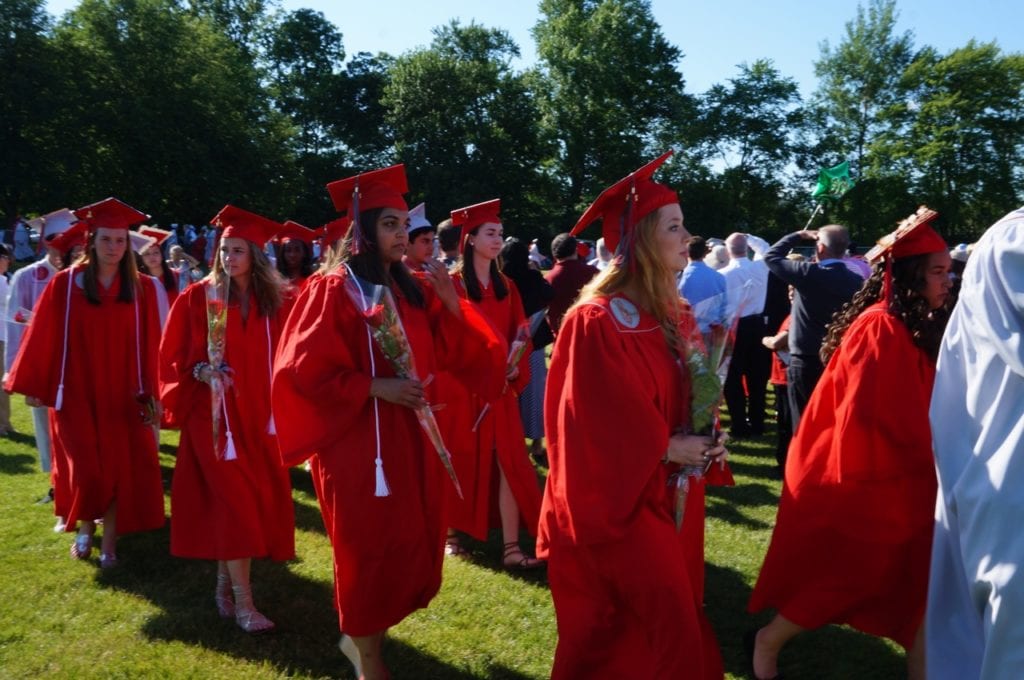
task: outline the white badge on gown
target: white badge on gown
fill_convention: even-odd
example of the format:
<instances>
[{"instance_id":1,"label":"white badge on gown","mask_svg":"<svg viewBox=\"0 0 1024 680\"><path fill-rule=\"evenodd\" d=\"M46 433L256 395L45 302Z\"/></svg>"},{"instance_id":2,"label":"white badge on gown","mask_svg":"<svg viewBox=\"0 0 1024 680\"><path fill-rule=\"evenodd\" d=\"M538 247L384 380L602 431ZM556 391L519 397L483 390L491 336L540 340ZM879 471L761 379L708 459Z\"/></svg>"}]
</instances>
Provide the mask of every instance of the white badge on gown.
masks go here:
<instances>
[{"instance_id":1,"label":"white badge on gown","mask_svg":"<svg viewBox=\"0 0 1024 680\"><path fill-rule=\"evenodd\" d=\"M625 327L631 329L635 329L639 324L639 320L640 316L638 310L634 304L625 298L617 297L611 300L610 305L612 313L616 320Z\"/></svg>"}]
</instances>

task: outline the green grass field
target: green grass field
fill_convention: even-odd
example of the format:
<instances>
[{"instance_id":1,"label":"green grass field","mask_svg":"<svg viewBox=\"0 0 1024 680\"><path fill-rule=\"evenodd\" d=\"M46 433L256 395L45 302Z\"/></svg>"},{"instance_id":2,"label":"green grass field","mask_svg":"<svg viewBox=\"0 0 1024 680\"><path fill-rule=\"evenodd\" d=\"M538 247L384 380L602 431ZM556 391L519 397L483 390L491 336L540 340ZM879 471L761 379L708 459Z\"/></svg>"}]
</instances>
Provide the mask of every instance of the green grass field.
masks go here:
<instances>
[{"instance_id":1,"label":"green grass field","mask_svg":"<svg viewBox=\"0 0 1024 680\"><path fill-rule=\"evenodd\" d=\"M101 573L95 558L85 563L68 557L71 534L53 534L52 506L33 503L48 489L48 479L39 470L29 414L20 396L11 397L17 435L0 440L0 678L282 678L351 678L351 670L337 648L337 620L332 607L331 555L308 474L293 469L298 560L285 564L255 562L252 573L257 604L279 625L276 633L252 638L218 617L212 601L214 563L171 558L168 530L125 536L119 542L120 567ZM496 535L488 545L475 545L472 561L447 560L442 591L429 608L416 613L391 631L383 653L395 679L473 679L547 678L556 641L555 617L544 575L516 577L498 569L500 546ZM780 485L774 474L772 436L730 444L737 487L711 489L708 495L706 607L719 638L729 678L748 677L740 640L744 630L767 620L768 613L750 616L744 608L770 537ZM797 637L781 655L781 668L790 680L833 678L904 678L903 653L894 645L836 626ZM160 451L165 485L169 490L178 433L164 432Z\"/></svg>"}]
</instances>

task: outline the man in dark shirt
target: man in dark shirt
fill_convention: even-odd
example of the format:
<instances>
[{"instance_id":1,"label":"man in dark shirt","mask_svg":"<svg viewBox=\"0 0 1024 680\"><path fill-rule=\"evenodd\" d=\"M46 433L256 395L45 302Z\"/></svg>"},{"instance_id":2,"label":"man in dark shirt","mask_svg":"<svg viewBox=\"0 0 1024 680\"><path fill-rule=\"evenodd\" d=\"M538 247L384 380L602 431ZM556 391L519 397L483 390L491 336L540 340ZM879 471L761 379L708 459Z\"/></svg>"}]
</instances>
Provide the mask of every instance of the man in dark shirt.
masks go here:
<instances>
[{"instance_id":1,"label":"man in dark shirt","mask_svg":"<svg viewBox=\"0 0 1024 680\"><path fill-rule=\"evenodd\" d=\"M849 244L849 236L846 228L839 225L828 225L817 231L798 231L783 237L766 252L764 260L771 272L795 288L789 334L791 361L787 369L788 395L794 434L811 394L824 369L819 354L826 332L834 314L842 308L862 286L864 280L845 266L842 260ZM804 241L816 241L817 262L798 262L785 258L792 248Z\"/></svg>"},{"instance_id":2,"label":"man in dark shirt","mask_svg":"<svg viewBox=\"0 0 1024 680\"><path fill-rule=\"evenodd\" d=\"M580 290L599 272L596 268L577 258L577 239L567 233L557 234L552 241L551 252L556 261L555 266L544 276L554 289L555 295L548 308L548 321L556 335L562 318L579 294Z\"/></svg>"}]
</instances>

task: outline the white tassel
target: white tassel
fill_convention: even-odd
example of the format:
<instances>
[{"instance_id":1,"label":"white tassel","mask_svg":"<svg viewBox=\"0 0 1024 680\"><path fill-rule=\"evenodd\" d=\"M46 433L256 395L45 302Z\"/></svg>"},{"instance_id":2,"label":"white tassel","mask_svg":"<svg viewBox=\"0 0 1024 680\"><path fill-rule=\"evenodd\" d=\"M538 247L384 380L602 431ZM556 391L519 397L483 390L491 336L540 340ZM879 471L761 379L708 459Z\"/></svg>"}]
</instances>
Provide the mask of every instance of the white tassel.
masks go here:
<instances>
[{"instance_id":1,"label":"white tassel","mask_svg":"<svg viewBox=\"0 0 1024 680\"><path fill-rule=\"evenodd\" d=\"M64 385L61 383L58 388L54 409L60 411L62 406L63 398Z\"/></svg>"},{"instance_id":2,"label":"white tassel","mask_svg":"<svg viewBox=\"0 0 1024 680\"><path fill-rule=\"evenodd\" d=\"M269 421L267 430L268 434L276 436L277 432L276 431L276 427L274 419L273 414L271 414Z\"/></svg>"},{"instance_id":3,"label":"white tassel","mask_svg":"<svg viewBox=\"0 0 1024 680\"><path fill-rule=\"evenodd\" d=\"M233 439L232 433L229 429L226 433L226 442L224 460L228 461L237 459L237 455Z\"/></svg>"},{"instance_id":4,"label":"white tassel","mask_svg":"<svg viewBox=\"0 0 1024 680\"><path fill-rule=\"evenodd\" d=\"M376 460L376 480L375 497L386 497L390 495L390 489L384 474L383 467L383 463L382 459L378 457Z\"/></svg>"}]
</instances>

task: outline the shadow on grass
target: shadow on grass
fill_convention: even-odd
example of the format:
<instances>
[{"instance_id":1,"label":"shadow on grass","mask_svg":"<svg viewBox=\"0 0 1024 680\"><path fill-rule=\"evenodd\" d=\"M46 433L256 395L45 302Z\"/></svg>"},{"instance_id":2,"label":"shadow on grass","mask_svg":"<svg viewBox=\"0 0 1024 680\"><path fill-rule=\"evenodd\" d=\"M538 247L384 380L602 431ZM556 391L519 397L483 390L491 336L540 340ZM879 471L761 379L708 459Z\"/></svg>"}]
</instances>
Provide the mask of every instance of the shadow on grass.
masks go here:
<instances>
[{"instance_id":1,"label":"shadow on grass","mask_svg":"<svg viewBox=\"0 0 1024 680\"><path fill-rule=\"evenodd\" d=\"M333 591L331 585L296 575L283 563L255 560L252 569L254 598L260 610L278 625L274 632L258 636L246 635L233 621L220 619L212 599L217 569L213 561L179 559L168 556L169 526L159 531L125 536L119 540L120 566L114 570L97 572L96 581L102 587L133 594L150 602L160 610L141 626L141 634L150 640L178 642L253 662L270 664L284 676L301 675L316 677L352 677L352 669L336 646L339 636L337 615L333 608ZM391 640L385 644L385 658L394 677L467 679L477 677L453 667L402 642ZM516 679L526 677L508 670L499 670L488 677Z\"/></svg>"},{"instance_id":2,"label":"shadow on grass","mask_svg":"<svg viewBox=\"0 0 1024 680\"><path fill-rule=\"evenodd\" d=\"M22 475L23 474L33 474L39 470L39 465L38 458L32 454L18 453L6 453L0 456L0 474ZM34 448L34 440L30 437L28 438L33 441Z\"/></svg>"},{"instance_id":3,"label":"shadow on grass","mask_svg":"<svg viewBox=\"0 0 1024 680\"><path fill-rule=\"evenodd\" d=\"M300 467L291 467L289 471L291 484L293 491L305 497L306 502L294 502L295 512L295 523L296 529L326 535L326 531L319 507L319 503L313 486L311 474Z\"/></svg>"}]
</instances>

